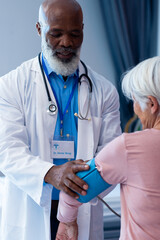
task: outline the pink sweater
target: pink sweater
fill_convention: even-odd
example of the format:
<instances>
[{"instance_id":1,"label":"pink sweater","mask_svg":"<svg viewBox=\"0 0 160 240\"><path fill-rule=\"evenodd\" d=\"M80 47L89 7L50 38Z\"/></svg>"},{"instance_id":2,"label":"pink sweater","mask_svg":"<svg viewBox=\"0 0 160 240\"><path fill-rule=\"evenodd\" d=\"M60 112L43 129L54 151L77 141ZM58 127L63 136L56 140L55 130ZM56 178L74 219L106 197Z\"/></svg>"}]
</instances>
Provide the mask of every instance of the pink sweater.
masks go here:
<instances>
[{"instance_id":1,"label":"pink sweater","mask_svg":"<svg viewBox=\"0 0 160 240\"><path fill-rule=\"evenodd\" d=\"M160 131L155 129L148 129L143 131L127 134L123 134L107 145L96 157L96 165L101 175L106 182L113 184L121 183L121 233L120 240L160 240ZM59 206L58 219L62 222L70 222L76 219L77 215L77 210L81 203L61 192Z\"/></svg>"}]
</instances>

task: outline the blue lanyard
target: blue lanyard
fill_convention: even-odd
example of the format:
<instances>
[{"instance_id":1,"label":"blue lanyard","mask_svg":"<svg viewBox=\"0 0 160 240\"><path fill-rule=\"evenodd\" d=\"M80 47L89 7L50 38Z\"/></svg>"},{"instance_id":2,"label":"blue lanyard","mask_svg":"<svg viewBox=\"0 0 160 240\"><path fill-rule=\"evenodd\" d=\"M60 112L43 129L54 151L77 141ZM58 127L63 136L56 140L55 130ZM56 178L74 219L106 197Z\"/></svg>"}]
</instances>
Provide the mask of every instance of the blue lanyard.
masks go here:
<instances>
[{"instance_id":1,"label":"blue lanyard","mask_svg":"<svg viewBox=\"0 0 160 240\"><path fill-rule=\"evenodd\" d=\"M78 83L77 79L76 79L74 84L70 95L65 108L63 113L61 110L60 105L58 101L57 95L53 87L52 86L51 84L52 90L53 92L58 106L60 118L60 135L63 136L63 127L64 117L70 104L73 97L74 92L77 84ZM42 65L45 73L49 81L49 75L47 74L47 70L46 66L44 62L43 55L42 58Z\"/></svg>"}]
</instances>

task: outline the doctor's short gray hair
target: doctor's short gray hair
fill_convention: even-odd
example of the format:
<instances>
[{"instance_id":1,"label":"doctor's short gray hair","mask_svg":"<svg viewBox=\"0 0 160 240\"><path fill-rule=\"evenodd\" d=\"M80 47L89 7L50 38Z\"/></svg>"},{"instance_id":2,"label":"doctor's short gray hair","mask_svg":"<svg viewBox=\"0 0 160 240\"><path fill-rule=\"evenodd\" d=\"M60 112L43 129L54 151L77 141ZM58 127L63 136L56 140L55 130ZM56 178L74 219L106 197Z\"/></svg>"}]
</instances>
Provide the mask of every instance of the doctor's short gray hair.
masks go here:
<instances>
[{"instance_id":1,"label":"doctor's short gray hair","mask_svg":"<svg viewBox=\"0 0 160 240\"><path fill-rule=\"evenodd\" d=\"M156 98L160 106L160 57L158 56L143 61L136 66L125 74L122 80L122 90L125 96L130 99L138 102L142 110L143 111L144 111L147 105L148 100L147 96L152 96Z\"/></svg>"}]
</instances>

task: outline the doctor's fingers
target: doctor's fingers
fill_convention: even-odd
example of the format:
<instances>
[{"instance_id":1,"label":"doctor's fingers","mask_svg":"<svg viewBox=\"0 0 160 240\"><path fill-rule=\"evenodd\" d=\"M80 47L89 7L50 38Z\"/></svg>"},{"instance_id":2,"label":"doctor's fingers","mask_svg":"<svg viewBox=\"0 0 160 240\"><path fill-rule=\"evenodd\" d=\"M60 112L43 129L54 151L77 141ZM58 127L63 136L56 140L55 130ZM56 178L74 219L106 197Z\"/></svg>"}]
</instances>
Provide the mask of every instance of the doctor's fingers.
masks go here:
<instances>
[{"instance_id":1,"label":"doctor's fingers","mask_svg":"<svg viewBox=\"0 0 160 240\"><path fill-rule=\"evenodd\" d=\"M67 191L71 191L70 190L74 192L78 193L82 195L86 195L87 194L86 190L88 189L88 185L84 182L86 181L84 181L75 175L73 174L68 174L68 177L64 179L64 184L67 188L66 192ZM76 197L77 197L77 195L73 196ZM70 195L68 192L66 193Z\"/></svg>"},{"instance_id":2,"label":"doctor's fingers","mask_svg":"<svg viewBox=\"0 0 160 240\"><path fill-rule=\"evenodd\" d=\"M80 171L86 171L90 169L88 168L90 168L88 164L87 164L82 160L76 160L71 162L72 164L72 166L71 166L74 173L76 173Z\"/></svg>"},{"instance_id":3,"label":"doctor's fingers","mask_svg":"<svg viewBox=\"0 0 160 240\"><path fill-rule=\"evenodd\" d=\"M64 185L61 189L61 190L73 198L78 199L79 197L79 195L73 191L68 187L66 187L68 186L64 184ZM80 192L84 190L80 190L79 192ZM73 186L73 188L74 188L74 187ZM75 189L76 189L76 188L75 187Z\"/></svg>"},{"instance_id":4,"label":"doctor's fingers","mask_svg":"<svg viewBox=\"0 0 160 240\"><path fill-rule=\"evenodd\" d=\"M77 159L77 160L72 161L72 163L77 164L85 164L85 161L81 159Z\"/></svg>"}]
</instances>

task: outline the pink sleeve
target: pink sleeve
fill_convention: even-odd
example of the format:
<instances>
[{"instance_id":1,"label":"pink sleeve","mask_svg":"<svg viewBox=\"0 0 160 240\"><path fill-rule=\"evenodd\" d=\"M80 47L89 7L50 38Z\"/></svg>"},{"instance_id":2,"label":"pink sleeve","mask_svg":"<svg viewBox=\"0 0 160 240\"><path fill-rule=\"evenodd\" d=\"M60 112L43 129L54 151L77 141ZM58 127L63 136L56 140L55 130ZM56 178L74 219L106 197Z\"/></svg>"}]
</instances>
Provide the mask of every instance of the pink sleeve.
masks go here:
<instances>
[{"instance_id":1,"label":"pink sleeve","mask_svg":"<svg viewBox=\"0 0 160 240\"><path fill-rule=\"evenodd\" d=\"M58 210L57 217L58 220L65 223L74 221L75 220L76 220L78 213L78 207L82 205L83 204L77 201L77 200L73 198L61 191L60 194Z\"/></svg>"},{"instance_id":2,"label":"pink sleeve","mask_svg":"<svg viewBox=\"0 0 160 240\"><path fill-rule=\"evenodd\" d=\"M95 159L96 166L102 177L107 183L111 184L124 183L127 179L127 156L126 158L127 152L125 146L125 140L124 142L125 134L122 134L122 135L118 137L105 146L98 154Z\"/></svg>"},{"instance_id":3,"label":"pink sleeve","mask_svg":"<svg viewBox=\"0 0 160 240\"><path fill-rule=\"evenodd\" d=\"M121 135L121 136L115 139L111 142L99 152L95 159L96 164L97 168L101 175L104 180L110 184L124 183L126 181L127 177L127 164L126 151L124 143L124 135ZM57 216L58 220L65 223L74 221L77 217L78 211L78 207L82 205L83 204L79 202L75 199L71 197L63 192L60 193L60 198L59 203L58 212Z\"/></svg>"}]
</instances>

